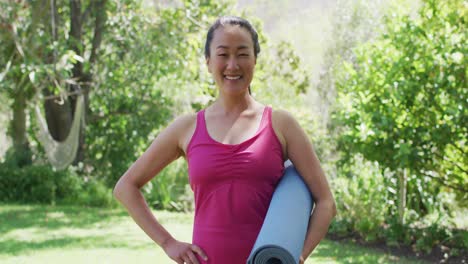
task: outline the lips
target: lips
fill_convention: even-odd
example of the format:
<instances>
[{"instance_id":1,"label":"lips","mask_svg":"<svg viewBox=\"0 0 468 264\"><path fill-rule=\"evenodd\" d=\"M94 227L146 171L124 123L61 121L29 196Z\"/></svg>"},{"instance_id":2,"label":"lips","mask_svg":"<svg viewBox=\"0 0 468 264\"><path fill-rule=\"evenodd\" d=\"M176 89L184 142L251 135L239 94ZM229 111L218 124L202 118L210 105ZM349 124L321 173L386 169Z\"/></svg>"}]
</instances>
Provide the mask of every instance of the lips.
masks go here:
<instances>
[{"instance_id":1,"label":"lips","mask_svg":"<svg viewBox=\"0 0 468 264\"><path fill-rule=\"evenodd\" d=\"M224 75L224 79L225 78L229 80L237 80L241 78L241 76L239 75Z\"/></svg>"}]
</instances>

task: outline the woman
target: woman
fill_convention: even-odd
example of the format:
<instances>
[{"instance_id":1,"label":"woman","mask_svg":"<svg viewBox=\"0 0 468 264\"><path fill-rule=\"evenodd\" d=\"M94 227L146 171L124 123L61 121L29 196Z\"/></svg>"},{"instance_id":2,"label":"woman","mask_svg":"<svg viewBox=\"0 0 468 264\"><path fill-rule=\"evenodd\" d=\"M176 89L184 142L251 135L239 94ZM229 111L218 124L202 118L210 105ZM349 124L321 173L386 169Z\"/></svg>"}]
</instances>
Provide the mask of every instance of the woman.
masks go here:
<instances>
[{"instance_id":1,"label":"woman","mask_svg":"<svg viewBox=\"0 0 468 264\"><path fill-rule=\"evenodd\" d=\"M114 192L115 196L126 208L137 224L177 263L193 263L238 264L246 262L265 217L274 189L284 171L283 161L290 159L314 195L315 208L310 221L301 257L301 264L307 258L325 235L329 225L336 212L334 200L324 174L307 136L293 117L285 111L273 110L256 101L250 94L250 84L253 78L257 56L260 51L257 33L248 21L237 17L221 17L213 24L208 32L205 47L206 64L220 92L214 103L198 113L179 117L163 131L158 136L147 150L128 170L117 183ZM152 214L140 192L141 188L171 162L182 156L188 160L189 181L195 196L195 217L192 243L178 241L162 226Z\"/></svg>"}]
</instances>

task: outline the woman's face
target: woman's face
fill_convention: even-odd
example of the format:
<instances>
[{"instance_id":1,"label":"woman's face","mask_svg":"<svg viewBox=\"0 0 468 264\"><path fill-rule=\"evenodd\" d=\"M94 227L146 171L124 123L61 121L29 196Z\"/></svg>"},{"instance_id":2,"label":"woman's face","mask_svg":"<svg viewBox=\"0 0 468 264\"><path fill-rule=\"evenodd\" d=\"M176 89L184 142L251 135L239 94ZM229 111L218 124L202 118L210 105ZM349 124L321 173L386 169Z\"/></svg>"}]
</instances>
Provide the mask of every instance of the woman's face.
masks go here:
<instances>
[{"instance_id":1,"label":"woman's face","mask_svg":"<svg viewBox=\"0 0 468 264\"><path fill-rule=\"evenodd\" d=\"M222 93L231 94L235 95L247 91L252 80L256 61L252 37L246 29L236 25L222 26L215 30L213 38L210 47L210 57L206 60L209 72L211 73L217 85Z\"/></svg>"}]
</instances>

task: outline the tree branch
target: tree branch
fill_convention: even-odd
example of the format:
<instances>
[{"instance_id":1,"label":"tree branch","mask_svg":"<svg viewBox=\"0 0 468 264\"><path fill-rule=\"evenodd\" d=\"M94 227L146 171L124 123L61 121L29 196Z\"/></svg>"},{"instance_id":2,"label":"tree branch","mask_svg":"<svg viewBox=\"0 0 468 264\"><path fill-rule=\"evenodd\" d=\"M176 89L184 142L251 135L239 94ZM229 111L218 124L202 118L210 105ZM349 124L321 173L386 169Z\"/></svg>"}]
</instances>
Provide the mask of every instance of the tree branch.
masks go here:
<instances>
[{"instance_id":1,"label":"tree branch","mask_svg":"<svg viewBox=\"0 0 468 264\"><path fill-rule=\"evenodd\" d=\"M464 155L465 155L465 151L461 148L452 142L448 144L452 146L459 151Z\"/></svg>"},{"instance_id":2,"label":"tree branch","mask_svg":"<svg viewBox=\"0 0 468 264\"><path fill-rule=\"evenodd\" d=\"M467 171L461 167L461 166L456 163L452 161L447 159L443 156L438 153L434 153L436 156L445 161L446 161L452 165L456 167L463 172L467 174L468 174L468 171Z\"/></svg>"},{"instance_id":3,"label":"tree branch","mask_svg":"<svg viewBox=\"0 0 468 264\"><path fill-rule=\"evenodd\" d=\"M92 47L90 55L89 61L91 65L96 61L97 55L97 50L99 49L102 39L102 34L103 32L106 19L105 8L104 8L106 4L106 0L95 1L95 21L94 34L92 42Z\"/></svg>"},{"instance_id":4,"label":"tree branch","mask_svg":"<svg viewBox=\"0 0 468 264\"><path fill-rule=\"evenodd\" d=\"M69 39L70 43L69 44L72 50L78 55L82 56L83 52L82 41L82 32L81 9L81 0L70 0L70 35ZM82 63L78 61L74 66L72 70L74 78L82 78Z\"/></svg>"},{"instance_id":5,"label":"tree branch","mask_svg":"<svg viewBox=\"0 0 468 264\"><path fill-rule=\"evenodd\" d=\"M56 43L58 34L57 19L56 20L57 11L56 7L55 0L50 0L50 6L51 22L52 40L54 49L53 50L53 66L54 74L57 75L57 71L56 68L58 53Z\"/></svg>"},{"instance_id":6,"label":"tree branch","mask_svg":"<svg viewBox=\"0 0 468 264\"><path fill-rule=\"evenodd\" d=\"M188 14L185 16L194 24L201 28L205 28L202 24L193 18Z\"/></svg>"},{"instance_id":7,"label":"tree branch","mask_svg":"<svg viewBox=\"0 0 468 264\"><path fill-rule=\"evenodd\" d=\"M453 185L445 181L439 177L434 176L426 173L425 172L421 172L422 174L431 178L437 181L446 187L463 192L468 192L468 188L464 188L463 186L459 186Z\"/></svg>"},{"instance_id":8,"label":"tree branch","mask_svg":"<svg viewBox=\"0 0 468 264\"><path fill-rule=\"evenodd\" d=\"M93 1L91 1L88 5L85 10L81 16L81 20L83 23L87 23L86 22L92 9Z\"/></svg>"}]
</instances>

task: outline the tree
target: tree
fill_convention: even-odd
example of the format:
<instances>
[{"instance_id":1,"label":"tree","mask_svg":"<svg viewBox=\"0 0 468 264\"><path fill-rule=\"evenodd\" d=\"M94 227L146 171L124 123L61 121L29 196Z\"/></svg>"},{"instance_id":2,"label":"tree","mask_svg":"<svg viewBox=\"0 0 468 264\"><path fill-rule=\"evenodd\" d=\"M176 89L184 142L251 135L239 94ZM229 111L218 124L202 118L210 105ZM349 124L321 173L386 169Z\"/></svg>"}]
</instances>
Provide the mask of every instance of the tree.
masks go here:
<instances>
[{"instance_id":1,"label":"tree","mask_svg":"<svg viewBox=\"0 0 468 264\"><path fill-rule=\"evenodd\" d=\"M85 104L86 110L89 104L88 95L93 78L92 71L97 59L105 23L106 5L106 0L92 1L69 0L69 7L62 2L58 5L55 0L38 0L34 1L4 1L0 3L5 13L1 12L2 24L1 37L6 41L1 52L3 58L2 65L7 65L1 77L4 81L2 87L14 101L12 106L14 114L11 125L11 132L14 152L25 152L29 148L26 135L26 105L39 92L47 96L44 104L49 131L54 139L58 141L63 141L69 133L77 93L83 93L86 99ZM80 138L81 142L77 160L83 160L84 134L82 129ZM63 93L62 100L52 100L59 98L58 93ZM92 29L84 32L83 27L88 27ZM86 7L83 11L82 4ZM58 36L66 36L64 39Z\"/></svg>"},{"instance_id":2,"label":"tree","mask_svg":"<svg viewBox=\"0 0 468 264\"><path fill-rule=\"evenodd\" d=\"M408 201L407 207L422 215L432 212L437 203L436 195L443 190L456 192L461 200L466 200L467 190L468 166L466 139L467 131L466 127L468 102L466 86L466 25L463 0L439 1L425 0L416 18L407 15L388 18L386 22L386 32L379 38L362 46L356 51L357 57L355 63L345 63L343 73L338 81L340 108L334 113L334 121L341 128L340 147L345 159L349 160L355 153L361 153L367 160L376 161L385 168L397 173L401 192Z\"/></svg>"}]
</instances>

